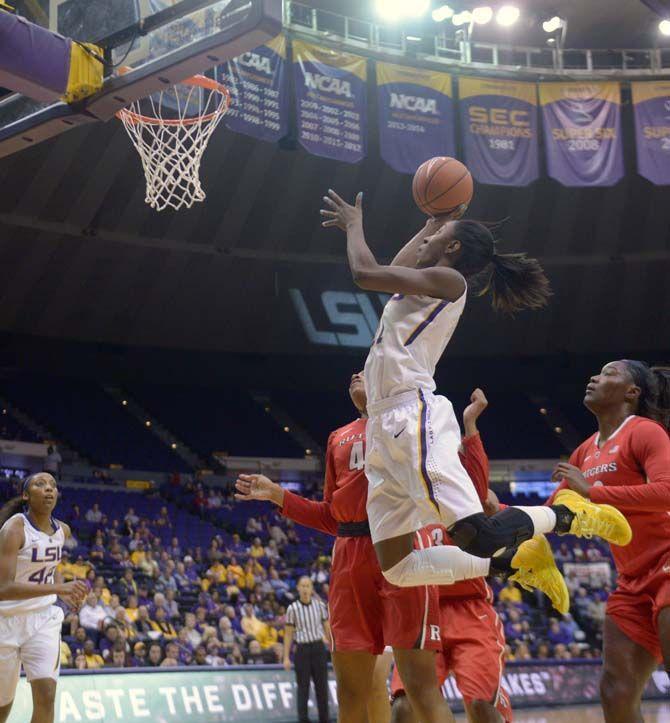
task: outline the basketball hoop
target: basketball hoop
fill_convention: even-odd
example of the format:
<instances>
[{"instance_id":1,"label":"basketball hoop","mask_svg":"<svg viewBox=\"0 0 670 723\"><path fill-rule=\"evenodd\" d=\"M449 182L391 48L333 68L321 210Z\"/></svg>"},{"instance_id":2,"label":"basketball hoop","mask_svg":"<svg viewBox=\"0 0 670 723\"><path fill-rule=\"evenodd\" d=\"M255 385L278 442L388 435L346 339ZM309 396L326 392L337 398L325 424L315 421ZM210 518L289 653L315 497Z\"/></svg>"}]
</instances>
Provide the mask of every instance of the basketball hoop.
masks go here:
<instances>
[{"instance_id":1,"label":"basketball hoop","mask_svg":"<svg viewBox=\"0 0 670 723\"><path fill-rule=\"evenodd\" d=\"M200 163L212 133L230 106L230 94L226 87L216 81L201 75L196 75L140 101L135 101L117 113L140 156L146 180L146 203L156 210L190 208L194 203L203 201L206 196L199 179Z\"/></svg>"}]
</instances>

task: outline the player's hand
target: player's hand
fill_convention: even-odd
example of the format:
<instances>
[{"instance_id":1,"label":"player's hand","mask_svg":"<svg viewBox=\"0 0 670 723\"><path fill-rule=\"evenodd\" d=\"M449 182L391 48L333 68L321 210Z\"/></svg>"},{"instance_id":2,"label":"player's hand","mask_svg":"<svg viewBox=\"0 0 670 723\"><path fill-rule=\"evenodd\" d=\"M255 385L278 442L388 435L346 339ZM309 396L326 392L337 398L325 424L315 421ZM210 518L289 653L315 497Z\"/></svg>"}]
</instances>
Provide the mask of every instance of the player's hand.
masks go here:
<instances>
[{"instance_id":1,"label":"player's hand","mask_svg":"<svg viewBox=\"0 0 670 723\"><path fill-rule=\"evenodd\" d=\"M346 231L348 226L354 225L358 223L362 224L362 199L363 195L360 191L356 196L354 205L351 205L346 202L333 190L329 188L328 195L323 197L323 201L329 207L320 211L321 216L326 218L322 222L322 227L329 227L334 226Z\"/></svg>"},{"instance_id":2,"label":"player's hand","mask_svg":"<svg viewBox=\"0 0 670 723\"><path fill-rule=\"evenodd\" d=\"M283 504L284 492L283 488L264 475L256 474L240 474L235 484L237 492L234 496L236 500L243 501L248 501L252 500L261 501L271 501L280 506Z\"/></svg>"},{"instance_id":3,"label":"player's hand","mask_svg":"<svg viewBox=\"0 0 670 723\"><path fill-rule=\"evenodd\" d=\"M283 662L283 666L286 671L290 671L291 669L291 663L289 659L285 659Z\"/></svg>"},{"instance_id":4,"label":"player's hand","mask_svg":"<svg viewBox=\"0 0 670 723\"><path fill-rule=\"evenodd\" d=\"M433 233L443 226L446 222L460 219L465 213L468 207L468 204L463 203L450 212L429 217L426 223L426 229L431 233Z\"/></svg>"},{"instance_id":5,"label":"player's hand","mask_svg":"<svg viewBox=\"0 0 670 723\"><path fill-rule=\"evenodd\" d=\"M470 399L470 403L465 409L463 413L463 419L466 432L466 436L476 432L476 422L479 417L488 406L488 401L484 393L480 388L476 388L472 393Z\"/></svg>"},{"instance_id":6,"label":"player's hand","mask_svg":"<svg viewBox=\"0 0 670 723\"><path fill-rule=\"evenodd\" d=\"M493 490L489 489L487 494L487 498L483 505L484 513L489 517L500 512L500 504L499 500L497 496Z\"/></svg>"},{"instance_id":7,"label":"player's hand","mask_svg":"<svg viewBox=\"0 0 670 723\"><path fill-rule=\"evenodd\" d=\"M74 581L63 583L58 586L59 589L57 593L63 601L76 610L80 607L89 591L89 586L84 580L75 580Z\"/></svg>"},{"instance_id":8,"label":"player's hand","mask_svg":"<svg viewBox=\"0 0 670 723\"><path fill-rule=\"evenodd\" d=\"M552 475L552 481L558 482L565 481L570 489L585 497L589 497L590 486L579 468L566 462L561 462L556 467Z\"/></svg>"}]
</instances>

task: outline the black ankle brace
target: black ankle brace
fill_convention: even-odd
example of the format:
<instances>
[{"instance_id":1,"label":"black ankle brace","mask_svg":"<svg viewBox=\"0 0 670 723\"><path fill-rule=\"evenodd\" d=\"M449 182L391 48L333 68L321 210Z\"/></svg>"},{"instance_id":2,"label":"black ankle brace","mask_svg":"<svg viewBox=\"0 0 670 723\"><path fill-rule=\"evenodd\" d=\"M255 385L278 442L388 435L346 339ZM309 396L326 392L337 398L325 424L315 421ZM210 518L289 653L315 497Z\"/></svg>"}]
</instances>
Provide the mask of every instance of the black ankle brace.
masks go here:
<instances>
[{"instance_id":1,"label":"black ankle brace","mask_svg":"<svg viewBox=\"0 0 670 723\"><path fill-rule=\"evenodd\" d=\"M555 532L559 534L566 534L570 532L571 526L574 519L575 515L567 506L558 504L560 505L552 505L551 509L555 512L557 520Z\"/></svg>"}]
</instances>

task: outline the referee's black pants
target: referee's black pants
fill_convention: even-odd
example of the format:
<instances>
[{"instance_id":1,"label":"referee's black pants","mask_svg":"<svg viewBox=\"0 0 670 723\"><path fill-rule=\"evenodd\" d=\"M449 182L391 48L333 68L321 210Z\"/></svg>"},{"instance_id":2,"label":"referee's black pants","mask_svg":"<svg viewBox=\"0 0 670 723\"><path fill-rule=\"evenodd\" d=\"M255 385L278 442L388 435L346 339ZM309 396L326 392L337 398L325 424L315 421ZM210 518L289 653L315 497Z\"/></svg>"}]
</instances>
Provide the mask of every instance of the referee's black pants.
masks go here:
<instances>
[{"instance_id":1,"label":"referee's black pants","mask_svg":"<svg viewBox=\"0 0 670 723\"><path fill-rule=\"evenodd\" d=\"M308 710L308 704L310 680L314 681L319 723L329 723L328 687L327 650L322 640L310 643L297 643L294 661L297 686L297 704L299 723L309 723Z\"/></svg>"}]
</instances>

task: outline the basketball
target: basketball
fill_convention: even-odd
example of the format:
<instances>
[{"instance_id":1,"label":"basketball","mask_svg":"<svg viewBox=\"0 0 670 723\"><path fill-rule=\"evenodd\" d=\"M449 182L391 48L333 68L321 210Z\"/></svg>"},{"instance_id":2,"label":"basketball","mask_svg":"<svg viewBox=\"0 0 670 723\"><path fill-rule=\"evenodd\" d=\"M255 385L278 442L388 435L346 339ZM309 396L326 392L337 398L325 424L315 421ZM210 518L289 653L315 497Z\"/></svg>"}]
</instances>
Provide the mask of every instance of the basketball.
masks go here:
<instances>
[{"instance_id":1,"label":"basketball","mask_svg":"<svg viewBox=\"0 0 670 723\"><path fill-rule=\"evenodd\" d=\"M469 204L473 194L473 182L470 172L464 164L452 157L434 157L421 164L415 173L412 186L413 197L418 207L425 213L432 216L449 213L462 204Z\"/></svg>"}]
</instances>

